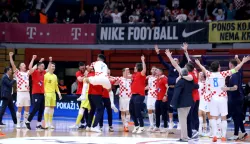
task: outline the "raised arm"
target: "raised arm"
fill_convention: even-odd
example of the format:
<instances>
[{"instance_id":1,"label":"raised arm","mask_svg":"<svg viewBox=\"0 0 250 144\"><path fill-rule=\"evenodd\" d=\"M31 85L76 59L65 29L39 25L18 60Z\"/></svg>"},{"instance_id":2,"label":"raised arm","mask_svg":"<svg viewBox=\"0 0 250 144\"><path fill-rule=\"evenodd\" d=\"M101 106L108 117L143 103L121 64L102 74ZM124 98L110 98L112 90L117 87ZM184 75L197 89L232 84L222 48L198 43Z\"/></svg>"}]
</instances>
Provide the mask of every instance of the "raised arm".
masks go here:
<instances>
[{"instance_id":1,"label":"raised arm","mask_svg":"<svg viewBox=\"0 0 250 144\"><path fill-rule=\"evenodd\" d=\"M48 72L50 67L51 67L52 59L52 57L49 57L49 62L48 66L46 70L46 72Z\"/></svg>"},{"instance_id":2,"label":"raised arm","mask_svg":"<svg viewBox=\"0 0 250 144\"><path fill-rule=\"evenodd\" d=\"M37 57L37 55L33 55L31 62L29 64L29 70L31 70L33 66L34 62L34 61Z\"/></svg>"},{"instance_id":3,"label":"raised arm","mask_svg":"<svg viewBox=\"0 0 250 144\"><path fill-rule=\"evenodd\" d=\"M191 60L187 50L188 46L188 44L187 43L183 43L183 46L180 47L184 50L184 53L189 63Z\"/></svg>"},{"instance_id":4,"label":"raised arm","mask_svg":"<svg viewBox=\"0 0 250 144\"><path fill-rule=\"evenodd\" d=\"M201 68L202 72L206 74L206 70L207 71L205 67L202 65L201 64L199 60L197 59L196 58L195 63Z\"/></svg>"},{"instance_id":5,"label":"raised arm","mask_svg":"<svg viewBox=\"0 0 250 144\"><path fill-rule=\"evenodd\" d=\"M165 53L168 57L169 58L171 63L179 73L180 75L181 73L181 68L180 67L173 58L172 55L172 53L168 50L170 49L166 49Z\"/></svg>"},{"instance_id":6,"label":"raised arm","mask_svg":"<svg viewBox=\"0 0 250 144\"><path fill-rule=\"evenodd\" d=\"M141 75L144 75L142 76L146 75L146 69L145 58L143 54L141 57L141 58L143 69L141 72Z\"/></svg>"},{"instance_id":7,"label":"raised arm","mask_svg":"<svg viewBox=\"0 0 250 144\"><path fill-rule=\"evenodd\" d=\"M13 57L14 53L12 52L9 53L10 62L14 73L17 69L16 66L14 62Z\"/></svg>"},{"instance_id":8,"label":"raised arm","mask_svg":"<svg viewBox=\"0 0 250 144\"><path fill-rule=\"evenodd\" d=\"M37 64L32 67L33 71L37 69ZM44 58L41 58L39 61L39 62L43 62L44 60Z\"/></svg>"},{"instance_id":9,"label":"raised arm","mask_svg":"<svg viewBox=\"0 0 250 144\"><path fill-rule=\"evenodd\" d=\"M159 51L158 45L155 45L155 50L157 54L157 56L162 65L164 65L166 69L170 70L172 68L171 65L164 61L160 54L160 49Z\"/></svg>"},{"instance_id":10,"label":"raised arm","mask_svg":"<svg viewBox=\"0 0 250 144\"><path fill-rule=\"evenodd\" d=\"M245 63L250 60L250 57L248 56L246 57L244 57L241 62L241 63L237 65L234 69L236 70L234 71L239 71L240 69L243 65Z\"/></svg>"},{"instance_id":11,"label":"raised arm","mask_svg":"<svg viewBox=\"0 0 250 144\"><path fill-rule=\"evenodd\" d=\"M238 65L239 63L240 65L241 61L238 57L238 55L235 55L235 59L237 62Z\"/></svg>"}]
</instances>

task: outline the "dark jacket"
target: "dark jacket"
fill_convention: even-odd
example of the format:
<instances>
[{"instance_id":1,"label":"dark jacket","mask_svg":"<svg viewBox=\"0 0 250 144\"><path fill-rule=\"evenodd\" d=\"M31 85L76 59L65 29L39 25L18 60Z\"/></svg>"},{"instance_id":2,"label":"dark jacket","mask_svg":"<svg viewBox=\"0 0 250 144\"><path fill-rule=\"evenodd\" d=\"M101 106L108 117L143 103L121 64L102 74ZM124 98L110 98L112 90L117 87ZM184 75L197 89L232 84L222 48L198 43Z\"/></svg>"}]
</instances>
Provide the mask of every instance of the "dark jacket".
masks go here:
<instances>
[{"instance_id":1,"label":"dark jacket","mask_svg":"<svg viewBox=\"0 0 250 144\"><path fill-rule=\"evenodd\" d=\"M16 81L15 80L11 80L7 75L8 74L4 74L2 77L1 84L1 98L3 98L7 99L11 98L12 94L12 89L13 85Z\"/></svg>"},{"instance_id":2,"label":"dark jacket","mask_svg":"<svg viewBox=\"0 0 250 144\"><path fill-rule=\"evenodd\" d=\"M194 102L192 96L192 90L197 87L194 83L193 81L188 81L182 78L183 79L181 79L177 82L175 86L174 93L171 103L171 106L174 108L181 108L188 107L192 106Z\"/></svg>"}]
</instances>

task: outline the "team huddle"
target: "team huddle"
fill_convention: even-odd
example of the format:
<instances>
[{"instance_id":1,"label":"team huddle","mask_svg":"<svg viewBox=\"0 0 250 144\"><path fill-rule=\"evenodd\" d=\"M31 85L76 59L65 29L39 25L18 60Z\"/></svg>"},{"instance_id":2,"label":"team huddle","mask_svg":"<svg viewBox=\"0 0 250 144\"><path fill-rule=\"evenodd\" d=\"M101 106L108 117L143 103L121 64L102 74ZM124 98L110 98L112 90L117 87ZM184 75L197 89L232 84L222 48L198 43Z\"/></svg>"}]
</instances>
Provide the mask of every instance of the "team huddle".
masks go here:
<instances>
[{"instance_id":1,"label":"team huddle","mask_svg":"<svg viewBox=\"0 0 250 144\"><path fill-rule=\"evenodd\" d=\"M121 73L123 75L119 77L112 77L108 66L104 63L105 59L105 55L99 54L96 61L89 65L79 62L79 71L76 72L76 76L78 85L76 94L77 94L80 107L75 124L68 128L73 129L84 128L88 131L100 133L103 129L103 123L104 109L107 109L109 130L110 132L114 131L112 124L112 110L118 112L114 100L114 94L112 90L112 85L118 85L119 105L119 109L124 128L124 132L129 132L129 128L130 119L133 120L134 126L132 133L139 134L145 132L144 123L144 118L141 111L146 103L150 125L147 132L158 133L173 132L172 129L176 126L178 130L181 130L181 136L179 141L186 142L192 139L198 139L198 136L210 136L215 143L219 137L222 141L226 141L228 106L228 93L241 89L238 84L242 82L241 68L243 64L250 60L248 56L243 58L242 61L235 55L235 61L229 61L229 66L230 70L222 71L219 62L216 61L212 62L209 68L203 66L197 58L193 63L190 58L187 50L188 46L185 42L182 47L184 51L184 56L181 62L176 58L172 58L172 54L168 49L164 52L171 62L171 65L164 61L160 54L160 50L156 44L155 50L160 61L168 71L168 75L164 75L163 69L153 66L150 75L146 76L146 70L145 57L141 55L141 63L136 63L133 74L131 74L129 68L124 68ZM18 109L15 116L11 110L13 120L17 128L26 127L31 130L30 122L38 111L37 130L48 129L54 129L53 122L54 107L56 106L56 92L60 100L63 98L59 90L57 77L54 73L56 64L52 62L52 57L49 57L49 64L46 70L42 58L38 64L34 65L34 61L38 57L34 54L29 66L29 70L26 70L26 65L22 62L18 68L16 67L12 57L14 53L10 52L10 60L17 86L17 98L16 105ZM243 123L243 117L234 109L232 116L234 123L235 132L231 140L236 140L245 139L248 135L245 130ZM29 109L31 101L30 96L29 76L32 76L32 96L33 108L31 113ZM182 96L186 93L185 86L190 85L189 89L191 101L183 101ZM176 125L173 121L173 111L177 109L179 122ZM238 81L229 86L226 86L226 76ZM23 123L21 123L21 114L22 108L24 108ZM239 127L244 135L238 136ZM41 125L43 113L45 125ZM164 123L161 127L161 119ZM207 119L210 121L207 125ZM196 70L195 64L198 66ZM199 73L197 69L201 69Z\"/></svg>"}]
</instances>

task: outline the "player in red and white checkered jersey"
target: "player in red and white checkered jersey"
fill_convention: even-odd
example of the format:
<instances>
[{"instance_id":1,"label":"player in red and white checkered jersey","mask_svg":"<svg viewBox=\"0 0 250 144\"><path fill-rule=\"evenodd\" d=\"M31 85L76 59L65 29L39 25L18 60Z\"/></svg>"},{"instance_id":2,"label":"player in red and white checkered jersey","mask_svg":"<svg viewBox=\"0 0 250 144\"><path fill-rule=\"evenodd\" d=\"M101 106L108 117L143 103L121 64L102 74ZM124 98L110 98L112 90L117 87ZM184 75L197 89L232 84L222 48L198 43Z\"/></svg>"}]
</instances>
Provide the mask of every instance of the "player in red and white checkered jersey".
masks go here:
<instances>
[{"instance_id":1,"label":"player in red and white checkered jersey","mask_svg":"<svg viewBox=\"0 0 250 144\"><path fill-rule=\"evenodd\" d=\"M131 76L129 68L124 68L122 71L122 77L113 77L114 82L115 80L115 85L119 85L119 108L121 112L121 116L124 127L124 132L128 132L128 124L130 120L129 106L129 102L132 94L131 91L131 82L132 84Z\"/></svg>"},{"instance_id":2,"label":"player in red and white checkered jersey","mask_svg":"<svg viewBox=\"0 0 250 144\"><path fill-rule=\"evenodd\" d=\"M221 141L226 141L227 122L227 118L226 117L228 113L227 93L226 90L225 83L226 77L231 76L232 74L237 72L243 65L245 63L250 60L249 56L243 58L242 62L239 64L233 69L225 71L220 71L220 66L219 61L214 61L211 65L211 72L207 70L204 66L202 66L199 60L195 60L196 63L202 70L205 73L208 80L208 91L209 95L206 94L205 100L207 101L211 101L210 103L210 107L209 107L211 118L211 122L213 134L213 142L217 142L217 123L216 118L217 120L219 115L220 115L222 119L221 126L222 132L222 136Z\"/></svg>"},{"instance_id":3,"label":"player in red and white checkered jersey","mask_svg":"<svg viewBox=\"0 0 250 144\"><path fill-rule=\"evenodd\" d=\"M103 88L107 89L109 92L109 94L111 102L111 106L112 108L115 112L119 110L115 107L113 99L114 99L114 95L111 89L112 88L111 85L110 81L108 77L108 68L106 64L104 63L105 59L105 56L103 54L99 54L97 58L97 61L92 63L90 67L94 67L93 68L95 72L95 76L87 77L89 78L84 78L83 82L84 82L82 90L82 94L81 95L77 100L77 101L81 101L86 99L86 91L88 87L89 83L93 85L99 85L103 86Z\"/></svg>"},{"instance_id":4,"label":"player in red and white checkered jersey","mask_svg":"<svg viewBox=\"0 0 250 144\"><path fill-rule=\"evenodd\" d=\"M151 75L147 76L148 84L149 85L145 88L148 89L147 105L149 121L150 122L150 126L148 130L149 132L153 131L154 127L154 118L153 114L155 109L155 104L157 96L156 86L157 80L156 72L156 68L154 65L151 69Z\"/></svg>"},{"instance_id":5,"label":"player in red and white checkered jersey","mask_svg":"<svg viewBox=\"0 0 250 144\"><path fill-rule=\"evenodd\" d=\"M17 96L16 105L18 108L17 113L16 111L17 123L16 127L19 128L21 128L21 122L20 124L21 118L21 112L23 107L25 108L24 115L23 114L24 120L24 122L26 122L29 115L30 101L30 95L29 90L30 92L29 79L30 71L28 71L26 70L26 66L24 63L20 63L19 68L19 69L16 67L14 62L13 57L14 53L12 52L9 53L10 61L11 65L13 69L15 78L16 78L17 88Z\"/></svg>"}]
</instances>

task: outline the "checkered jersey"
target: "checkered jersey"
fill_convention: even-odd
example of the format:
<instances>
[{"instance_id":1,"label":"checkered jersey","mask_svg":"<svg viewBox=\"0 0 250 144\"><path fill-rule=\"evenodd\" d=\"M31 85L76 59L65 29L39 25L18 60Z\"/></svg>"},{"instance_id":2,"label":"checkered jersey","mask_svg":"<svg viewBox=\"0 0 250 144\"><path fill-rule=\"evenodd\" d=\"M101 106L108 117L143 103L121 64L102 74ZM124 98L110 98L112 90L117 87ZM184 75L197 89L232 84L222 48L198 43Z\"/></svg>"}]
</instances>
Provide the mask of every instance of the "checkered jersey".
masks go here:
<instances>
[{"instance_id":1,"label":"checkered jersey","mask_svg":"<svg viewBox=\"0 0 250 144\"><path fill-rule=\"evenodd\" d=\"M204 97L206 93L206 85L205 80L204 82L200 82L198 83L199 85L199 90L198 88L200 99L204 99Z\"/></svg>"},{"instance_id":2,"label":"checkered jersey","mask_svg":"<svg viewBox=\"0 0 250 144\"><path fill-rule=\"evenodd\" d=\"M119 97L127 98L131 97L132 93L131 92L131 85L132 81L131 79L127 79L123 77L115 77L113 78L115 82L119 84Z\"/></svg>"},{"instance_id":3,"label":"checkered jersey","mask_svg":"<svg viewBox=\"0 0 250 144\"><path fill-rule=\"evenodd\" d=\"M155 76L149 75L148 78L148 97L152 97L156 98L157 96L157 89L156 85L157 81L157 77Z\"/></svg>"},{"instance_id":4,"label":"checkered jersey","mask_svg":"<svg viewBox=\"0 0 250 144\"><path fill-rule=\"evenodd\" d=\"M16 80L17 86L17 91L28 91L30 90L29 83L29 71L25 72L22 72L18 70L16 70L15 73Z\"/></svg>"},{"instance_id":5,"label":"checkered jersey","mask_svg":"<svg viewBox=\"0 0 250 144\"><path fill-rule=\"evenodd\" d=\"M206 102L207 101L209 101L213 98L218 99L225 99L227 96L227 92L222 90L222 86L223 87L226 85L225 82L227 76L231 76L233 71L231 70L227 70L229 71L216 72L212 72L206 71L206 75L208 80L207 89L207 93L205 97Z\"/></svg>"},{"instance_id":6,"label":"checkered jersey","mask_svg":"<svg viewBox=\"0 0 250 144\"><path fill-rule=\"evenodd\" d=\"M107 66L104 62L100 61L98 61L91 63L91 65L90 66L94 68L95 74L97 76L102 75L107 76L108 71L108 67Z\"/></svg>"}]
</instances>

